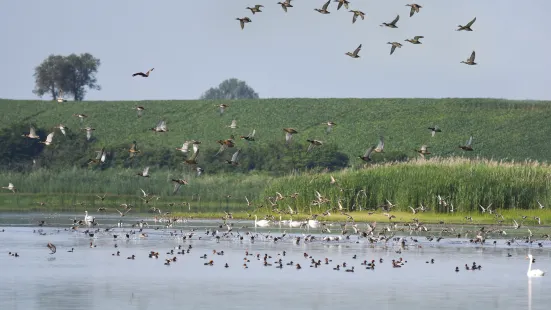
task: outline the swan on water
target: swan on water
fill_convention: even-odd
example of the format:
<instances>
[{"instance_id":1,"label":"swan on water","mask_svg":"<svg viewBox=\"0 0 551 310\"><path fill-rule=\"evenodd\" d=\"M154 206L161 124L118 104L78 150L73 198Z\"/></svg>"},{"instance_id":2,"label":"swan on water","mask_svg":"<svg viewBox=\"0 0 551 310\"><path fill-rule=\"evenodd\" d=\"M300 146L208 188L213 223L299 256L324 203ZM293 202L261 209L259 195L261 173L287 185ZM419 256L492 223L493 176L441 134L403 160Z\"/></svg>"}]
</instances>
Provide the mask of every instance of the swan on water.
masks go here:
<instances>
[{"instance_id":1,"label":"swan on water","mask_svg":"<svg viewBox=\"0 0 551 310\"><path fill-rule=\"evenodd\" d=\"M257 216L256 214L255 216L255 227L267 227L271 224L270 223L268 220L262 220L258 221Z\"/></svg>"},{"instance_id":2,"label":"swan on water","mask_svg":"<svg viewBox=\"0 0 551 310\"><path fill-rule=\"evenodd\" d=\"M321 223L317 220L308 220L307 224L309 228L319 228L320 224Z\"/></svg>"},{"instance_id":3,"label":"swan on water","mask_svg":"<svg viewBox=\"0 0 551 310\"><path fill-rule=\"evenodd\" d=\"M303 224L303 222L299 221L293 221L292 218L288 221L289 227L294 228L300 228Z\"/></svg>"},{"instance_id":4,"label":"swan on water","mask_svg":"<svg viewBox=\"0 0 551 310\"><path fill-rule=\"evenodd\" d=\"M527 258L529 259L529 265L527 273L528 278L529 277L540 277L545 275L545 272L541 270L537 269L532 270L532 264L533 258L532 254L528 254Z\"/></svg>"}]
</instances>

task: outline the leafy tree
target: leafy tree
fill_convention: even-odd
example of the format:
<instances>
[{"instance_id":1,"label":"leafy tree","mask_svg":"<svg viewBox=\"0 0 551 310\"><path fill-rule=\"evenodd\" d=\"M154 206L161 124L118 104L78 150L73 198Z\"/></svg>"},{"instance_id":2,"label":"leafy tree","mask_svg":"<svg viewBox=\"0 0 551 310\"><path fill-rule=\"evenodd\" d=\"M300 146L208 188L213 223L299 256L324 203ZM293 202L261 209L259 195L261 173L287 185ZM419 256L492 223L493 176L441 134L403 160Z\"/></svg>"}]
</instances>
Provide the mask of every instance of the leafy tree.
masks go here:
<instances>
[{"instance_id":1,"label":"leafy tree","mask_svg":"<svg viewBox=\"0 0 551 310\"><path fill-rule=\"evenodd\" d=\"M258 99L259 95L249 86L243 81L239 80L235 78L231 78L226 80L221 83L215 88L211 88L206 91L201 95L200 99Z\"/></svg>"},{"instance_id":2,"label":"leafy tree","mask_svg":"<svg viewBox=\"0 0 551 310\"><path fill-rule=\"evenodd\" d=\"M96 74L100 65L100 60L87 53L78 55L74 54L65 57L58 55L51 55L38 66L35 69L34 78L35 76L35 88L32 92L41 97L47 93L51 95L54 101L62 92L72 95L75 101L79 101L83 100L86 93L85 87L92 89L100 90L101 88L97 83Z\"/></svg>"}]
</instances>

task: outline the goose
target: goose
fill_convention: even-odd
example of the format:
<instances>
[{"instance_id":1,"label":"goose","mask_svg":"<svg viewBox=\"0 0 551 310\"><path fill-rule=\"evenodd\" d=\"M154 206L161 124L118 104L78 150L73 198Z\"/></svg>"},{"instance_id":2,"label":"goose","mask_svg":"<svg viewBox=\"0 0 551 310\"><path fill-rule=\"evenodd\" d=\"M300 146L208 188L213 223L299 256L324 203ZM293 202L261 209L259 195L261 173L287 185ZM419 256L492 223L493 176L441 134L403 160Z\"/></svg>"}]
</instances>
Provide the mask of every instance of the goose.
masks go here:
<instances>
[{"instance_id":1,"label":"goose","mask_svg":"<svg viewBox=\"0 0 551 310\"><path fill-rule=\"evenodd\" d=\"M358 15L363 21L365 18L365 13L361 11L357 10L352 10L348 11L353 13L352 23L354 24L356 22Z\"/></svg>"},{"instance_id":2,"label":"goose","mask_svg":"<svg viewBox=\"0 0 551 310\"><path fill-rule=\"evenodd\" d=\"M146 78L149 77L150 73L151 72L155 69L153 68L151 68L151 69L146 72L147 73L139 72L132 74L132 77L139 76Z\"/></svg>"},{"instance_id":3,"label":"goose","mask_svg":"<svg viewBox=\"0 0 551 310\"><path fill-rule=\"evenodd\" d=\"M6 189L12 191L14 193L16 193L16 189L17 190L15 186L14 187L13 183L9 183L7 187L2 187L2 189Z\"/></svg>"},{"instance_id":4,"label":"goose","mask_svg":"<svg viewBox=\"0 0 551 310\"><path fill-rule=\"evenodd\" d=\"M328 0L322 7L321 9L316 9L318 8L314 9L314 10L322 14L329 14L331 13L327 10L329 5L331 1L332 0Z\"/></svg>"},{"instance_id":5,"label":"goose","mask_svg":"<svg viewBox=\"0 0 551 310\"><path fill-rule=\"evenodd\" d=\"M532 267L533 255L531 254L527 254L529 255L525 258L529 259L529 264L527 274L528 277L540 277L544 276L546 272L543 271L538 269L532 269Z\"/></svg>"},{"instance_id":6,"label":"goose","mask_svg":"<svg viewBox=\"0 0 551 310\"><path fill-rule=\"evenodd\" d=\"M163 120L162 120L157 123L156 127L149 129L156 132L167 132L168 130L166 124L167 123Z\"/></svg>"},{"instance_id":7,"label":"goose","mask_svg":"<svg viewBox=\"0 0 551 310\"><path fill-rule=\"evenodd\" d=\"M387 42L387 44L391 44L392 45L391 48L390 55L392 55L397 47L400 48L402 47L402 44L398 42Z\"/></svg>"},{"instance_id":8,"label":"goose","mask_svg":"<svg viewBox=\"0 0 551 310\"><path fill-rule=\"evenodd\" d=\"M375 146L371 146L371 147L367 149L363 156L358 156L358 158L362 159L362 160L367 162L372 161L371 157L371 153L375 150L376 147Z\"/></svg>"},{"instance_id":9,"label":"goose","mask_svg":"<svg viewBox=\"0 0 551 310\"><path fill-rule=\"evenodd\" d=\"M361 44L353 51L355 52L346 52L345 55L347 55L353 58L359 58L360 56L358 54L360 51L362 47L362 44Z\"/></svg>"},{"instance_id":10,"label":"goose","mask_svg":"<svg viewBox=\"0 0 551 310\"><path fill-rule=\"evenodd\" d=\"M103 148L99 151L94 151L97 153L96 158L92 158L88 160L88 164L94 164L92 163L99 164L104 163L106 159L106 155L105 148Z\"/></svg>"},{"instance_id":11,"label":"goose","mask_svg":"<svg viewBox=\"0 0 551 310\"><path fill-rule=\"evenodd\" d=\"M463 31L461 30L470 31L474 31L471 28L471 27L476 20L476 16L474 19L470 21L467 25L463 26L462 25L458 25L458 29L455 31Z\"/></svg>"},{"instance_id":12,"label":"goose","mask_svg":"<svg viewBox=\"0 0 551 310\"><path fill-rule=\"evenodd\" d=\"M127 151L129 152L129 157L132 158L136 155L136 154L142 152L139 150L138 149L136 140L135 142L134 140L130 147Z\"/></svg>"},{"instance_id":13,"label":"goose","mask_svg":"<svg viewBox=\"0 0 551 310\"><path fill-rule=\"evenodd\" d=\"M33 139L40 139L40 138L36 133L36 129L32 126L31 125L29 132L29 134L24 134L21 136Z\"/></svg>"},{"instance_id":14,"label":"goose","mask_svg":"<svg viewBox=\"0 0 551 310\"><path fill-rule=\"evenodd\" d=\"M245 23L249 23L253 21L248 17L244 17L242 18L237 18L235 19L240 21L240 25L242 30L244 29Z\"/></svg>"},{"instance_id":15,"label":"goose","mask_svg":"<svg viewBox=\"0 0 551 310\"><path fill-rule=\"evenodd\" d=\"M396 25L396 24L398 21L400 16L398 14L397 16L393 21L389 23L384 22L379 26L383 27L385 26L391 28L399 28Z\"/></svg>"},{"instance_id":16,"label":"goose","mask_svg":"<svg viewBox=\"0 0 551 310\"><path fill-rule=\"evenodd\" d=\"M255 227L267 227L271 224L270 223L269 221L264 219L259 221L258 222L257 215L255 215L255 223L254 221Z\"/></svg>"},{"instance_id":17,"label":"goose","mask_svg":"<svg viewBox=\"0 0 551 310\"><path fill-rule=\"evenodd\" d=\"M150 177L149 172L149 166L148 166L144 168L142 172L138 172L136 175L144 177Z\"/></svg>"},{"instance_id":18,"label":"goose","mask_svg":"<svg viewBox=\"0 0 551 310\"><path fill-rule=\"evenodd\" d=\"M471 56L466 61L462 61L459 63L463 63L469 65L477 65L477 63L475 61L475 52L474 50L471 54Z\"/></svg>"},{"instance_id":19,"label":"goose","mask_svg":"<svg viewBox=\"0 0 551 310\"><path fill-rule=\"evenodd\" d=\"M412 17L415 13L419 13L419 9L423 7L418 4L412 3L414 4L406 4L406 6L410 6L411 7L410 12L410 17Z\"/></svg>"},{"instance_id":20,"label":"goose","mask_svg":"<svg viewBox=\"0 0 551 310\"><path fill-rule=\"evenodd\" d=\"M245 8L251 11L253 15L258 12L263 12L259 9L265 6L261 5L258 5L258 4L253 7L247 7Z\"/></svg>"},{"instance_id":21,"label":"goose","mask_svg":"<svg viewBox=\"0 0 551 310\"><path fill-rule=\"evenodd\" d=\"M287 8L292 7L294 6L290 4L291 0L286 0L283 2L279 2L276 4L280 4L282 8L285 12L287 12Z\"/></svg>"},{"instance_id":22,"label":"goose","mask_svg":"<svg viewBox=\"0 0 551 310\"><path fill-rule=\"evenodd\" d=\"M54 135L54 132L50 132L52 133L48 134L45 140L46 141L40 141L38 142L44 144L48 146L52 144L53 139Z\"/></svg>"}]
</instances>

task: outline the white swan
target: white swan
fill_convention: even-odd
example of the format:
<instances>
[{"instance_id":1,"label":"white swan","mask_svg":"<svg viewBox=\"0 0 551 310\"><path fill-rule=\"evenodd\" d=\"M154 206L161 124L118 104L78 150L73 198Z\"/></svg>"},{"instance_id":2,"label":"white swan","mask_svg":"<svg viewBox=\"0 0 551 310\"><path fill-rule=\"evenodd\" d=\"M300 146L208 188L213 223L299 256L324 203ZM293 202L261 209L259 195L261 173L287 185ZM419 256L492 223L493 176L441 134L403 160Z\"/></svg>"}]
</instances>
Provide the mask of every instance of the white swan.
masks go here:
<instances>
[{"instance_id":1,"label":"white swan","mask_svg":"<svg viewBox=\"0 0 551 310\"><path fill-rule=\"evenodd\" d=\"M267 227L271 224L270 223L268 220L262 220L258 221L257 219L257 215L255 215L255 227Z\"/></svg>"},{"instance_id":2,"label":"white swan","mask_svg":"<svg viewBox=\"0 0 551 310\"><path fill-rule=\"evenodd\" d=\"M93 216L88 215L88 211L85 211L85 214L84 221L86 224L93 223L95 219Z\"/></svg>"},{"instance_id":3,"label":"white swan","mask_svg":"<svg viewBox=\"0 0 551 310\"><path fill-rule=\"evenodd\" d=\"M545 272L541 270L537 269L532 270L532 266L533 256L530 254L528 254L529 264L527 275L529 277L540 277L545 275Z\"/></svg>"},{"instance_id":4,"label":"white swan","mask_svg":"<svg viewBox=\"0 0 551 310\"><path fill-rule=\"evenodd\" d=\"M302 226L303 224L303 222L299 221L293 221L292 218L288 221L289 227L294 228L298 228Z\"/></svg>"},{"instance_id":5,"label":"white swan","mask_svg":"<svg viewBox=\"0 0 551 310\"><path fill-rule=\"evenodd\" d=\"M320 222L316 220L308 220L307 224L309 228L319 228L320 224Z\"/></svg>"}]
</instances>

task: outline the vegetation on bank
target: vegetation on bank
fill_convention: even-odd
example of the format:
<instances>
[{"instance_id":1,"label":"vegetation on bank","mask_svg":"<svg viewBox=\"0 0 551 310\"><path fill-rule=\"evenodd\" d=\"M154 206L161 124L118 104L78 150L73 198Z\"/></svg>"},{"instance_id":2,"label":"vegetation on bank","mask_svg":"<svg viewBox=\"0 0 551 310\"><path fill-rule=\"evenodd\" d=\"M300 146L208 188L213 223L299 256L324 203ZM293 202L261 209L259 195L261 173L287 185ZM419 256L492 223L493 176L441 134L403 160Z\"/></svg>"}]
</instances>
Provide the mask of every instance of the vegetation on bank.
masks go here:
<instances>
[{"instance_id":1,"label":"vegetation on bank","mask_svg":"<svg viewBox=\"0 0 551 310\"><path fill-rule=\"evenodd\" d=\"M515 163L486 160L474 160L462 158L434 158L430 160L416 160L405 163L390 163L371 166L366 169L344 171L328 174L295 175L279 178L270 183L264 192L263 197L274 197L276 192L286 195L299 192L297 199L289 199L284 202L305 211L311 208L317 212L322 212L330 208L334 208L339 200L345 210L359 211L368 209L375 210L389 201L397 206L391 210L411 212L410 206L416 209L422 205L432 211L447 213L452 211L464 213L482 212L480 205L485 208L491 204L491 210L516 209L539 209L538 201L545 205L551 201L551 169L550 165L534 162ZM311 204L316 199L316 190L330 202L319 207ZM330 184L331 174L336 180L336 184ZM438 195L444 199L446 203L440 203Z\"/></svg>"}]
</instances>

